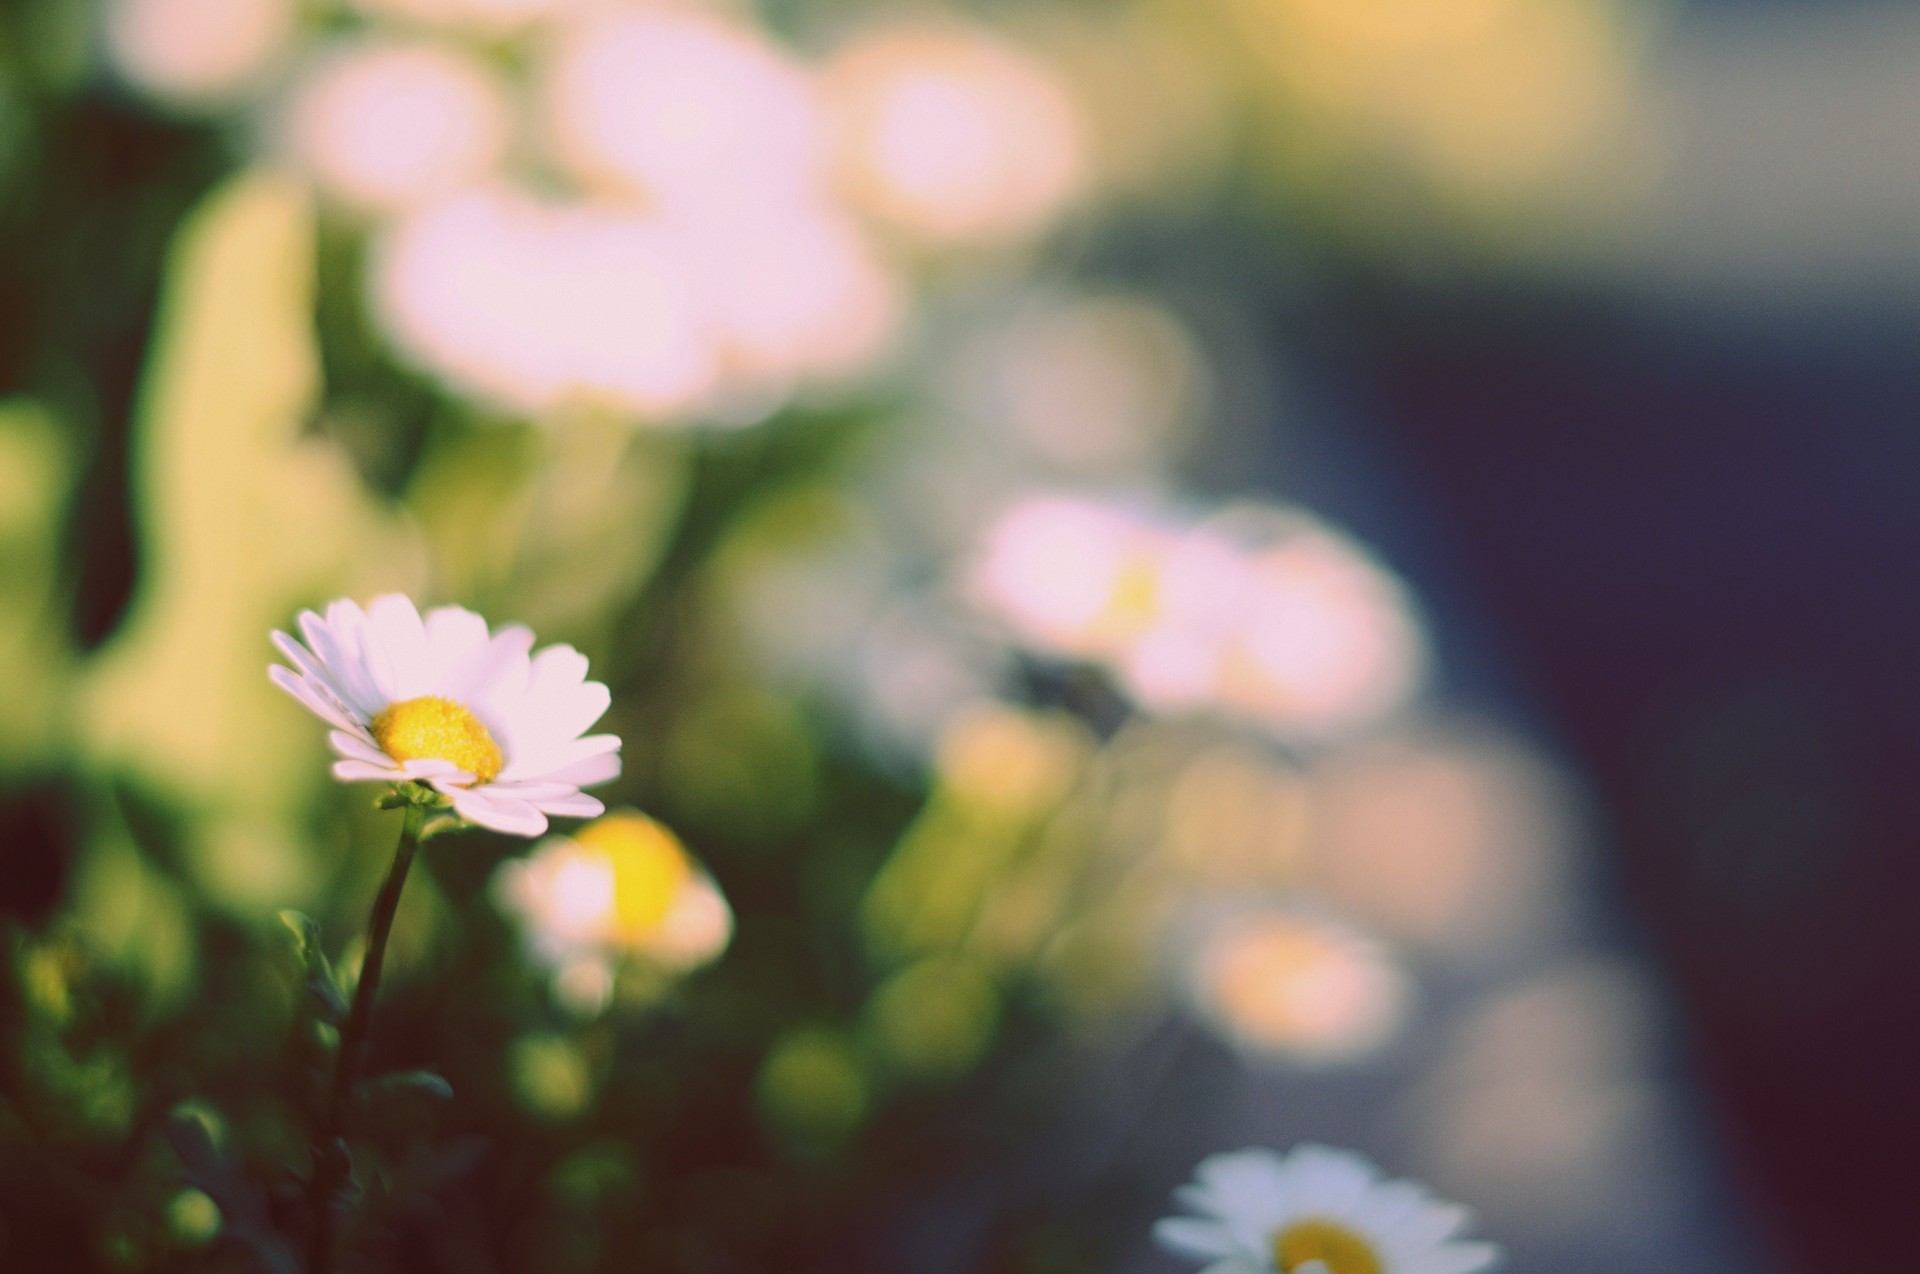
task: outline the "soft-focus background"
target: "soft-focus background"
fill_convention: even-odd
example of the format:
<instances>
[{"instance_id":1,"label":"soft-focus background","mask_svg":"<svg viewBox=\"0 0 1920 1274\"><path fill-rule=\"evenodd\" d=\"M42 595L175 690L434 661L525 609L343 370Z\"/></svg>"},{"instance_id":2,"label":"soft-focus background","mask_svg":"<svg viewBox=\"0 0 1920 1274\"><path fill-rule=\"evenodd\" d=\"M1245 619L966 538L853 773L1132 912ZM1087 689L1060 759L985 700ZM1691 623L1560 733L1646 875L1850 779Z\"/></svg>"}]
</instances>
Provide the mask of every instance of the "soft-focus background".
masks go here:
<instances>
[{"instance_id":1,"label":"soft-focus background","mask_svg":"<svg viewBox=\"0 0 1920 1274\"><path fill-rule=\"evenodd\" d=\"M7 0L0 39L0 1267L33 1271L283 1269L326 1041L283 910L314 916L324 950L349 971L396 821L328 778L322 728L266 682L267 636L304 606L398 589L576 644L610 686L627 768L600 796L660 819L692 858L622 886L644 914L705 917L582 954L553 871L607 830L530 845L474 832L434 842L407 888L375 1033L374 1069L435 1068L454 1099L395 1085L363 1119L355 1270L1173 1272L1146 1232L1198 1157L1306 1137L1352 1147L1473 1207L1518 1271L1906 1269L1914 1097L1920 591L1920 363L1920 19L1894 3L1571 0L1049 0L948 6L873 0ZM214 1149L186 1162L163 1130L184 1111Z\"/></svg>"}]
</instances>

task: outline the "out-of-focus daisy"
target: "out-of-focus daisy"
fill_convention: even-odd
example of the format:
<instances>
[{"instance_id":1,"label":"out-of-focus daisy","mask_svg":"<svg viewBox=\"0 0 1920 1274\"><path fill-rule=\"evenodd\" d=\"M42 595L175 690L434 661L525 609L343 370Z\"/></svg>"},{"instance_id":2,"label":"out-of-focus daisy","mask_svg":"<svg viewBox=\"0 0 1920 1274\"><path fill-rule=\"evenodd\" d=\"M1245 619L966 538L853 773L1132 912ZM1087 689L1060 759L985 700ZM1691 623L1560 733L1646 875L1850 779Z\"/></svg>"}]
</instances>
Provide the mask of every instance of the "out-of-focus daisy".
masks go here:
<instances>
[{"instance_id":1,"label":"out-of-focus daisy","mask_svg":"<svg viewBox=\"0 0 1920 1274\"><path fill-rule=\"evenodd\" d=\"M529 858L502 865L493 889L500 906L521 921L531 953L553 971L560 996L577 1007L590 1010L602 1005L610 992L615 963L628 955L670 972L684 972L714 959L730 941L733 915L718 887L667 828L634 811L619 811L581 828L571 836L547 838Z\"/></svg>"},{"instance_id":2,"label":"out-of-focus daisy","mask_svg":"<svg viewBox=\"0 0 1920 1274\"><path fill-rule=\"evenodd\" d=\"M1361 1155L1304 1143L1286 1154L1256 1148L1210 1156L1197 1166L1194 1182L1176 1190L1176 1200L1199 1215L1162 1219L1153 1230L1158 1243L1177 1254L1209 1262L1204 1274L1470 1274L1495 1267L1501 1254L1495 1245L1456 1238L1471 1220L1466 1209L1437 1200L1415 1181L1383 1181L1379 1169Z\"/></svg>"},{"instance_id":3,"label":"out-of-focus daisy","mask_svg":"<svg viewBox=\"0 0 1920 1274\"><path fill-rule=\"evenodd\" d=\"M1249 507L1222 515L1208 529L1235 543L1246 559L1245 611L1232 644L1223 654L1218 694L1232 708L1285 734L1324 738L1385 718L1405 704L1422 685L1429 656L1420 621L1402 583L1362 545L1304 515Z\"/></svg>"},{"instance_id":4,"label":"out-of-focus daisy","mask_svg":"<svg viewBox=\"0 0 1920 1274\"><path fill-rule=\"evenodd\" d=\"M343 47L317 64L296 88L286 123L288 149L329 195L352 207L375 210L400 208L465 187L486 175L504 156L511 126L511 111L504 89L485 61L443 43L372 41Z\"/></svg>"},{"instance_id":5,"label":"out-of-focus daisy","mask_svg":"<svg viewBox=\"0 0 1920 1274\"><path fill-rule=\"evenodd\" d=\"M900 322L904 300L900 285L855 222L827 203L771 201L718 213L678 216L668 219L678 243L677 258L687 265L730 370L742 379L853 374L873 363Z\"/></svg>"},{"instance_id":6,"label":"out-of-focus daisy","mask_svg":"<svg viewBox=\"0 0 1920 1274\"><path fill-rule=\"evenodd\" d=\"M973 568L969 591L991 612L1003 617L1025 641L1060 653L1085 657L1111 656L1153 625L1158 605L1162 561L1169 536L1165 529L1125 509L1071 496L1039 496L1015 504L990 528Z\"/></svg>"},{"instance_id":7,"label":"out-of-focus daisy","mask_svg":"<svg viewBox=\"0 0 1920 1274\"><path fill-rule=\"evenodd\" d=\"M720 373L713 328L688 268L684 245L651 214L598 202L548 203L511 189L485 188L423 206L389 227L377 241L370 261L372 306L377 319L406 360L434 372L455 389L509 409L535 415L575 404L654 420L683 418L713 390Z\"/></svg>"},{"instance_id":8,"label":"out-of-focus daisy","mask_svg":"<svg viewBox=\"0 0 1920 1274\"><path fill-rule=\"evenodd\" d=\"M407 597L386 594L364 609L345 598L329 604L324 616L305 610L297 619L304 642L275 631L274 644L293 667L271 666L271 680L332 726L329 742L341 757L332 770L341 781L418 782L445 794L460 818L513 835L536 836L546 830L548 816L593 816L604 808L579 788L612 779L620 773L619 738L610 734L584 735L610 705L606 686L586 679L588 660L568 645L554 645L530 654L535 636L524 626L510 625L491 633L481 616L454 605L421 614Z\"/></svg>"},{"instance_id":9,"label":"out-of-focus daisy","mask_svg":"<svg viewBox=\"0 0 1920 1274\"><path fill-rule=\"evenodd\" d=\"M1379 945L1358 932L1333 921L1293 911L1246 915L1217 925L1202 941L1191 965L1189 993L1201 1015L1229 1041L1253 1055L1286 1058L1304 1065L1327 1065L1361 1058L1387 1044L1406 1020L1411 998L1409 981Z\"/></svg>"},{"instance_id":10,"label":"out-of-focus daisy","mask_svg":"<svg viewBox=\"0 0 1920 1274\"><path fill-rule=\"evenodd\" d=\"M563 28L540 70L545 119L559 157L581 181L639 195L651 204L700 214L731 213L768 202L787 203L813 192L825 180L826 142L813 87L806 69L753 27L664 6L636 11L596 11Z\"/></svg>"},{"instance_id":11,"label":"out-of-focus daisy","mask_svg":"<svg viewBox=\"0 0 1920 1274\"><path fill-rule=\"evenodd\" d=\"M264 84L293 41L298 15L292 0L112 0L104 14L104 44L119 76L146 93L185 107L213 108L237 101Z\"/></svg>"},{"instance_id":12,"label":"out-of-focus daisy","mask_svg":"<svg viewBox=\"0 0 1920 1274\"><path fill-rule=\"evenodd\" d=\"M825 72L826 91L838 126L839 164L850 193L870 213L906 234L937 244L989 243L1023 237L1043 229L1079 191L1086 175L1083 126L1077 107L1046 66L1018 48L977 30L942 28L884 30L862 36L837 53Z\"/></svg>"},{"instance_id":13,"label":"out-of-focus daisy","mask_svg":"<svg viewBox=\"0 0 1920 1274\"><path fill-rule=\"evenodd\" d=\"M1219 537L1147 518L1122 507L1073 496L1041 496L1016 504L990 529L973 574L973 596L1012 627L1020 639L1044 649L1105 663L1134 700L1155 711L1189 711L1217 706L1221 653L1237 632L1246 599L1246 568L1234 546Z\"/></svg>"},{"instance_id":14,"label":"out-of-focus daisy","mask_svg":"<svg viewBox=\"0 0 1920 1274\"><path fill-rule=\"evenodd\" d=\"M1372 724L1402 707L1418 689L1426 666L1426 645L1417 618L1398 581L1358 545L1302 515L1266 508L1238 509L1196 526L1150 521L1120 506L1077 496L1034 496L1012 506L989 528L973 566L969 594L1026 644L1105 664L1134 701L1155 712L1218 711L1254 722L1283 737L1319 741Z\"/></svg>"}]
</instances>

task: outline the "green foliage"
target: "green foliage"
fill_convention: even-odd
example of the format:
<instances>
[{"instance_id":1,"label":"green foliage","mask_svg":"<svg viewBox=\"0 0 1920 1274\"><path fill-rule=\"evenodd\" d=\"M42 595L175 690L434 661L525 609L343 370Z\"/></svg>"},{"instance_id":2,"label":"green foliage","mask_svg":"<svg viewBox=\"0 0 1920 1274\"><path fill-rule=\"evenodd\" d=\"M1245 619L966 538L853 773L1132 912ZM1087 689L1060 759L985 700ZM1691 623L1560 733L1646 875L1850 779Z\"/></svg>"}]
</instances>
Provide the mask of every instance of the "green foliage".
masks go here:
<instances>
[{"instance_id":1,"label":"green foliage","mask_svg":"<svg viewBox=\"0 0 1920 1274\"><path fill-rule=\"evenodd\" d=\"M337 1027L346 1019L349 1005L348 997L339 984L321 945L318 925L304 913L283 909L278 918L294 938L294 954L304 975L304 986L322 1019L330 1025Z\"/></svg>"},{"instance_id":2,"label":"green foliage","mask_svg":"<svg viewBox=\"0 0 1920 1274\"><path fill-rule=\"evenodd\" d=\"M75 480L75 460L68 435L53 412L41 402L22 398L0 402L0 662L9 672L0 682L0 769L23 770L50 764L64 749L69 724L60 713L74 659L62 636L70 589L62 578L60 544Z\"/></svg>"}]
</instances>

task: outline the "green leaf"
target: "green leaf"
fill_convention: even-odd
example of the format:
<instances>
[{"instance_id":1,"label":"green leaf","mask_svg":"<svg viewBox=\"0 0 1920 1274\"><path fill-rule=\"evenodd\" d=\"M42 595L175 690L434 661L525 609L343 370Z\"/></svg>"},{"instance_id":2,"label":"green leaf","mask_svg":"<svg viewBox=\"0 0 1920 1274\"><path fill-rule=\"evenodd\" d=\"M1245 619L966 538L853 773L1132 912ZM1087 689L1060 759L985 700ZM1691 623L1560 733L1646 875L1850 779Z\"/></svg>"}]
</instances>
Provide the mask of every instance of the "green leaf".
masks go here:
<instances>
[{"instance_id":1,"label":"green leaf","mask_svg":"<svg viewBox=\"0 0 1920 1274\"><path fill-rule=\"evenodd\" d=\"M426 1068L385 1074L366 1081L359 1087L362 1097L370 1102L390 1097L417 1097L440 1101L451 1101L454 1095L452 1086L444 1077Z\"/></svg>"},{"instance_id":2,"label":"green leaf","mask_svg":"<svg viewBox=\"0 0 1920 1274\"><path fill-rule=\"evenodd\" d=\"M329 975L310 974L305 988L317 1004L323 1018L336 1026L344 1022L350 1012L350 1002L332 981Z\"/></svg>"},{"instance_id":3,"label":"green leaf","mask_svg":"<svg viewBox=\"0 0 1920 1274\"><path fill-rule=\"evenodd\" d=\"M323 949L317 924L307 914L294 910L284 910L279 913L280 922L293 934L295 953L306 974L305 988L318 1006L322 1019L337 1026L345 1020L350 1010L350 1004Z\"/></svg>"},{"instance_id":4,"label":"green leaf","mask_svg":"<svg viewBox=\"0 0 1920 1274\"><path fill-rule=\"evenodd\" d=\"M181 1109L168 1114L164 1128L165 1136L187 1170L196 1178L216 1178L225 1173L225 1163L205 1117L190 1109Z\"/></svg>"},{"instance_id":5,"label":"green leaf","mask_svg":"<svg viewBox=\"0 0 1920 1274\"><path fill-rule=\"evenodd\" d=\"M305 913L292 909L285 909L278 912L278 918L294 937L296 955L304 965L312 958L312 953L320 952L320 937L317 923Z\"/></svg>"},{"instance_id":6,"label":"green leaf","mask_svg":"<svg viewBox=\"0 0 1920 1274\"><path fill-rule=\"evenodd\" d=\"M75 656L65 637L66 590L71 582L63 568L64 525L77 472L70 429L41 403L19 398L0 401L0 662L9 672L0 682L0 768L18 770L57 751L61 709Z\"/></svg>"}]
</instances>

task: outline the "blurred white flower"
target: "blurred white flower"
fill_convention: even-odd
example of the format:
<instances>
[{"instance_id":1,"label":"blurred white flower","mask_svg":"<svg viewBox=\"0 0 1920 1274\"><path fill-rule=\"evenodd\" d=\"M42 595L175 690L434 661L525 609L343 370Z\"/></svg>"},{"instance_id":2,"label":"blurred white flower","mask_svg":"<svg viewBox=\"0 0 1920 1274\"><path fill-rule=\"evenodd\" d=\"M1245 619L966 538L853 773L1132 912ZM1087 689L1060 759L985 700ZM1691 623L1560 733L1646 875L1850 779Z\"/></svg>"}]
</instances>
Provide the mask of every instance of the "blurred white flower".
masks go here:
<instances>
[{"instance_id":1,"label":"blurred white flower","mask_svg":"<svg viewBox=\"0 0 1920 1274\"><path fill-rule=\"evenodd\" d=\"M1199 1215L1162 1219L1153 1231L1161 1246L1177 1254L1209 1262L1206 1274L1468 1274L1493 1268L1501 1258L1497 1246L1455 1238L1470 1222L1466 1209L1434 1199L1419 1183L1383 1180L1377 1166L1353 1152L1304 1143L1286 1154L1256 1148L1210 1156L1197 1165L1194 1182L1175 1191L1178 1202Z\"/></svg>"},{"instance_id":2,"label":"blurred white flower","mask_svg":"<svg viewBox=\"0 0 1920 1274\"><path fill-rule=\"evenodd\" d=\"M329 743L342 758L332 769L341 781L420 782L450 797L456 814L473 823L513 835L537 836L546 830L548 816L592 816L604 808L579 788L613 779L621 768L616 735L583 736L610 704L606 686L586 679L587 660L570 646L554 645L530 655L534 635L524 626L510 625L490 634L485 619L458 606L439 607L422 617L408 597L386 594L364 609L344 598L330 604L324 617L308 610L298 616L303 643L282 632L272 633L274 644L293 667L271 666L270 679L330 725Z\"/></svg>"},{"instance_id":3,"label":"blurred white flower","mask_svg":"<svg viewBox=\"0 0 1920 1274\"><path fill-rule=\"evenodd\" d=\"M813 196L824 184L825 138L813 87L805 68L752 29L700 14L664 9L594 12L561 32L542 69L545 116L558 156L588 185L610 185L642 197L655 207L734 215Z\"/></svg>"},{"instance_id":4,"label":"blurred white flower","mask_svg":"<svg viewBox=\"0 0 1920 1274\"><path fill-rule=\"evenodd\" d=\"M110 60L124 80L147 93L183 106L209 108L228 104L258 89L291 45L298 11L294 0L111 0L105 11L104 40Z\"/></svg>"},{"instance_id":5,"label":"blurred white flower","mask_svg":"<svg viewBox=\"0 0 1920 1274\"><path fill-rule=\"evenodd\" d=\"M986 33L957 27L878 30L856 38L832 57L823 79L835 122L838 165L849 194L868 212L908 236L938 245L997 242L1029 236L1045 228L1078 193L1085 177L1084 132L1076 106L1047 67L1033 56Z\"/></svg>"},{"instance_id":6,"label":"blurred white flower","mask_svg":"<svg viewBox=\"0 0 1920 1274\"><path fill-rule=\"evenodd\" d=\"M1137 636L1113 653L1126 689L1144 706L1162 713L1226 708L1221 698L1221 669L1227 653L1245 627L1250 585L1246 560L1231 543L1203 528L1189 528L1168 536L1146 570L1151 574L1150 600L1140 607L1146 621Z\"/></svg>"},{"instance_id":7,"label":"blurred white flower","mask_svg":"<svg viewBox=\"0 0 1920 1274\"><path fill-rule=\"evenodd\" d=\"M1227 1040L1250 1054L1287 1059L1305 1065L1330 1065L1362 1058L1384 1047L1404 1025L1412 998L1408 979L1378 944L1343 924L1295 911L1246 914L1216 922L1200 942L1188 969L1188 995L1203 1019Z\"/></svg>"},{"instance_id":8,"label":"blurred white flower","mask_svg":"<svg viewBox=\"0 0 1920 1274\"><path fill-rule=\"evenodd\" d=\"M1301 515L1246 508L1190 528L1153 521L1113 503L1051 494L1018 501L990 527L968 577L971 597L1035 648L1103 663L1141 706L1164 713L1211 710L1250 720L1284 737L1319 741L1369 724L1402 705L1417 688L1425 668L1425 642L1402 589L1361 547Z\"/></svg>"},{"instance_id":9,"label":"blurred white flower","mask_svg":"<svg viewBox=\"0 0 1920 1274\"><path fill-rule=\"evenodd\" d=\"M355 6L372 15L393 18L416 25L470 32L481 36L496 37L516 33L538 20L583 7L589 0L352 0Z\"/></svg>"},{"instance_id":10,"label":"blurred white flower","mask_svg":"<svg viewBox=\"0 0 1920 1274\"><path fill-rule=\"evenodd\" d=\"M1158 565L1171 537L1166 529L1119 507L1063 495L1034 497L1015 504L989 529L969 580L969 592L989 611L1007 620L1024 640L1055 653L1097 658L1119 650L1152 626L1157 598Z\"/></svg>"},{"instance_id":11,"label":"blurred white flower","mask_svg":"<svg viewBox=\"0 0 1920 1274\"><path fill-rule=\"evenodd\" d=\"M713 960L726 947L732 932L732 912L710 876L692 860L676 837L661 824L634 811L618 811L576 830L571 836L548 838L526 859L505 862L492 886L498 903L521 923L532 955L555 973L556 988L571 1005L590 1010L605 1002L617 961L632 955L667 971L685 972Z\"/></svg>"},{"instance_id":12,"label":"blurred white flower","mask_svg":"<svg viewBox=\"0 0 1920 1274\"><path fill-rule=\"evenodd\" d=\"M597 406L653 419L685 416L714 388L720 372L712 325L701 311L680 245L656 218L601 204L549 205L507 190L483 190L429 205L390 227L375 244L370 285L374 312L402 355L456 389L515 411L538 414L570 403Z\"/></svg>"},{"instance_id":13,"label":"blurred white flower","mask_svg":"<svg viewBox=\"0 0 1920 1274\"><path fill-rule=\"evenodd\" d=\"M483 61L443 43L373 41L342 48L318 63L295 89L286 120L286 144L296 162L335 200L365 210L394 210L474 184L497 166L506 151L511 121L506 92Z\"/></svg>"},{"instance_id":14,"label":"blurred white flower","mask_svg":"<svg viewBox=\"0 0 1920 1274\"><path fill-rule=\"evenodd\" d=\"M804 376L839 376L862 370L881 352L900 321L903 301L897 280L872 249L861 229L827 204L772 202L743 208L671 219L702 304L711 315L732 371L746 377L776 381Z\"/></svg>"},{"instance_id":15,"label":"blurred white flower","mask_svg":"<svg viewBox=\"0 0 1920 1274\"><path fill-rule=\"evenodd\" d=\"M1224 657L1219 694L1232 709L1288 734L1322 738L1371 723L1403 705L1423 682L1428 660L1425 638L1404 587L1363 546L1305 516L1248 508L1216 520L1212 529L1238 543L1248 562L1245 612L1232 646Z\"/></svg>"}]
</instances>

